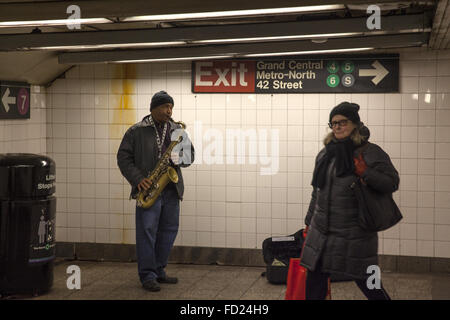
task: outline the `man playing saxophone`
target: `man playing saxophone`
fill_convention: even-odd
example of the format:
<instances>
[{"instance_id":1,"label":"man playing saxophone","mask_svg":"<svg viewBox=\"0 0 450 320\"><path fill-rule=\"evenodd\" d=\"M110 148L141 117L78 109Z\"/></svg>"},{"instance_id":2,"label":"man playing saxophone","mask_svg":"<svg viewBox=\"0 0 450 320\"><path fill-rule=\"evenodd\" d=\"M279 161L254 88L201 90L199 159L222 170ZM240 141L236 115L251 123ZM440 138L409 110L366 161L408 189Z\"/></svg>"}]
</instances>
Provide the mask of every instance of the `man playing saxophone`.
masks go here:
<instances>
[{"instance_id":1,"label":"man playing saxophone","mask_svg":"<svg viewBox=\"0 0 450 320\"><path fill-rule=\"evenodd\" d=\"M181 129L182 125L173 121L171 117L174 104L173 98L164 91L160 91L153 95L150 106L150 114L128 129L123 138L117 154L117 163L122 174L132 186L130 198L138 199L136 207L136 249L139 277L144 289L151 291L160 291L159 283L166 283L173 284L178 282L177 278L167 276L164 270L167 264L169 255L178 231L179 221L180 201L183 197L184 189L183 179L180 168L188 166L194 162L194 148L186 133ZM169 171L172 179L166 179L167 185L156 193L151 190L158 188L161 180L157 180L159 173ZM142 200L149 194L155 198L145 204ZM171 141L179 140L179 144ZM166 166L170 161L170 167Z\"/></svg>"}]
</instances>

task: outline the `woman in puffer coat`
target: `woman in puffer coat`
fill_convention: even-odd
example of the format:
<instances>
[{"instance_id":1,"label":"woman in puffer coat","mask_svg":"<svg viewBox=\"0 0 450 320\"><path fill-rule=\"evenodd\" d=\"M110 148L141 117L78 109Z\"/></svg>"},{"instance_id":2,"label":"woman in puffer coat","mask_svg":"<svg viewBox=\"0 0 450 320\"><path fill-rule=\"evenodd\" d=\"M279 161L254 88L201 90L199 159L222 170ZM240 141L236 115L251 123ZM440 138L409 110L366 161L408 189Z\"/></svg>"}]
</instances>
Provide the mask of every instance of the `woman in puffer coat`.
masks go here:
<instances>
[{"instance_id":1,"label":"woman in puffer coat","mask_svg":"<svg viewBox=\"0 0 450 320\"><path fill-rule=\"evenodd\" d=\"M368 128L363 125L358 114L359 105L353 103L343 102L331 111L329 119L332 131L324 140L325 147L319 153L316 158L312 184L313 188L312 197L305 221L307 228L307 235L301 258L301 265L307 268L306 287L306 299L325 299L328 287L328 279L331 274L336 274L353 279L368 299L391 300L382 285L371 289L367 286L367 279L374 274L368 266L378 266L378 236L376 232L365 231L358 223L358 204L354 193L350 186L358 177L369 186L381 192L392 193L398 189L399 183L399 176L388 155L377 145L367 142L370 135ZM358 153L363 150L362 155Z\"/></svg>"}]
</instances>

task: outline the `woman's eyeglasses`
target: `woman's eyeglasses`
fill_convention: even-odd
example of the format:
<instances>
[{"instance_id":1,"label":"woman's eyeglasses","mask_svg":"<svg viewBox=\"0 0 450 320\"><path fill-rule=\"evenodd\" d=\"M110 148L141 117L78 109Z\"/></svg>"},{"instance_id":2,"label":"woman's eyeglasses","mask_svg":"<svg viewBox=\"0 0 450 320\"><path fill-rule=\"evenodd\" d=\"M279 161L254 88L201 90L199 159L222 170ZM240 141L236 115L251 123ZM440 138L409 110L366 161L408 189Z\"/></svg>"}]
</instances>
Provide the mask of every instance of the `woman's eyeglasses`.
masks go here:
<instances>
[{"instance_id":1,"label":"woman's eyeglasses","mask_svg":"<svg viewBox=\"0 0 450 320\"><path fill-rule=\"evenodd\" d=\"M348 119L342 119L344 120L337 121L333 121L329 123L328 124L330 128L333 128L337 126L338 124L341 127L343 127L347 125L348 123Z\"/></svg>"}]
</instances>

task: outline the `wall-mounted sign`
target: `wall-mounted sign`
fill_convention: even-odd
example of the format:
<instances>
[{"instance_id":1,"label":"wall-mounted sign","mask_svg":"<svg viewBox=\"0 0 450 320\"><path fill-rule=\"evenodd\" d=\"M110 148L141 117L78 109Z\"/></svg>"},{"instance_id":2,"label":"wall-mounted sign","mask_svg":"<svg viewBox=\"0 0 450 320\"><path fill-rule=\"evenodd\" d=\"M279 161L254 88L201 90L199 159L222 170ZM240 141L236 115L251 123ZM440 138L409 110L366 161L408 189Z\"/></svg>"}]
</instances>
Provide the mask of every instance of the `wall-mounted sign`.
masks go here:
<instances>
[{"instance_id":1,"label":"wall-mounted sign","mask_svg":"<svg viewBox=\"0 0 450 320\"><path fill-rule=\"evenodd\" d=\"M0 119L30 119L30 85L26 83L16 82L6 82L0 81Z\"/></svg>"},{"instance_id":2,"label":"wall-mounted sign","mask_svg":"<svg viewBox=\"0 0 450 320\"><path fill-rule=\"evenodd\" d=\"M399 92L399 54L380 54L359 56L351 55L329 56L314 56L306 58L302 56L245 60L246 59L192 61L192 92L197 93L368 93Z\"/></svg>"}]
</instances>

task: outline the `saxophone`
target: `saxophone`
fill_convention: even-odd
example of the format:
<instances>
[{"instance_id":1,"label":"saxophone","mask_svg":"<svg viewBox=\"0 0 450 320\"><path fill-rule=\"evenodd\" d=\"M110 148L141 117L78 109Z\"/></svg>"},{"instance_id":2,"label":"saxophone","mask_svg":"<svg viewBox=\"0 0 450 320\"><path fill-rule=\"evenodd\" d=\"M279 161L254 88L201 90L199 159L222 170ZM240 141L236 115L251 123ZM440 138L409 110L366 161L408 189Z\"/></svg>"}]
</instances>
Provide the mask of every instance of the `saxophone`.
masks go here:
<instances>
[{"instance_id":1,"label":"saxophone","mask_svg":"<svg viewBox=\"0 0 450 320\"><path fill-rule=\"evenodd\" d=\"M137 201L137 206L141 207L146 209L152 206L158 197L170 181L174 183L178 183L178 175L175 168L170 165L170 156L173 148L183 140L183 137L180 135L177 140L172 141L166 150L157 163L155 167L148 177L151 181L151 185L149 189L145 190L139 192L136 199ZM187 126L181 121L174 123L180 124L184 130Z\"/></svg>"}]
</instances>

